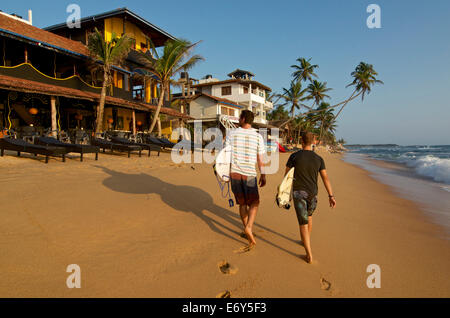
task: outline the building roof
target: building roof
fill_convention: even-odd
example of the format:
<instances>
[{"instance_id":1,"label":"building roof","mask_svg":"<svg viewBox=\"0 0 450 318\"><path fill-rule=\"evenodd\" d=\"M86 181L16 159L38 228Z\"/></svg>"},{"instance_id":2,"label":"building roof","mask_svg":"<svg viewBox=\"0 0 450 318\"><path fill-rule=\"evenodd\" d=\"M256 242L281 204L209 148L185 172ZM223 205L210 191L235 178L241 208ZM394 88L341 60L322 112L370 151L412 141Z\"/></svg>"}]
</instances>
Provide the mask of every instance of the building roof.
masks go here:
<instances>
[{"instance_id":1,"label":"building roof","mask_svg":"<svg viewBox=\"0 0 450 318\"><path fill-rule=\"evenodd\" d=\"M161 46L169 39L175 40L176 38L170 34L149 22L135 13L125 7L110 11L86 17L80 20L81 25L102 20L113 17L125 17L136 24L141 26L145 30L151 34L153 34L152 39L156 47ZM69 29L66 23L62 23L51 26L44 28L46 30L51 32L64 30Z\"/></svg>"},{"instance_id":2,"label":"building roof","mask_svg":"<svg viewBox=\"0 0 450 318\"><path fill-rule=\"evenodd\" d=\"M45 95L58 96L69 98L74 98L97 102L100 98L99 94L53 85L8 76L0 75L0 89L4 89L28 93L36 93ZM106 99L106 104L110 104L132 109L147 111L154 111L158 108L156 105L152 105L140 102L134 102L115 97L107 96ZM174 109L165 107L161 107L160 113L180 118L191 119L193 118L185 114L181 113Z\"/></svg>"},{"instance_id":3,"label":"building roof","mask_svg":"<svg viewBox=\"0 0 450 318\"><path fill-rule=\"evenodd\" d=\"M241 78L245 75L250 75L248 76L252 77L256 76L252 73L251 72L239 69L236 69L236 70L228 74L227 76L232 77L234 76L236 78Z\"/></svg>"},{"instance_id":4,"label":"building roof","mask_svg":"<svg viewBox=\"0 0 450 318\"><path fill-rule=\"evenodd\" d=\"M56 50L73 55L85 57L89 57L89 51L87 47L80 42L71 40L28 24L2 14L0 14L0 34L23 41L30 42L35 45L42 46L54 50Z\"/></svg>"},{"instance_id":5,"label":"building roof","mask_svg":"<svg viewBox=\"0 0 450 318\"><path fill-rule=\"evenodd\" d=\"M198 98L202 96L215 100L217 103L222 104L228 106L239 108L243 108L243 107L232 101L227 99L221 98L207 94L203 93L198 93L200 94L197 94L192 98L193 100Z\"/></svg>"},{"instance_id":6,"label":"building roof","mask_svg":"<svg viewBox=\"0 0 450 318\"><path fill-rule=\"evenodd\" d=\"M217 81L213 82L209 82L198 84L192 85L192 88L195 88L208 86L225 84L229 83L233 83L250 84L258 86L268 91L272 91L270 87L264 85L256 81L251 80L239 79L228 79L230 80Z\"/></svg>"}]
</instances>

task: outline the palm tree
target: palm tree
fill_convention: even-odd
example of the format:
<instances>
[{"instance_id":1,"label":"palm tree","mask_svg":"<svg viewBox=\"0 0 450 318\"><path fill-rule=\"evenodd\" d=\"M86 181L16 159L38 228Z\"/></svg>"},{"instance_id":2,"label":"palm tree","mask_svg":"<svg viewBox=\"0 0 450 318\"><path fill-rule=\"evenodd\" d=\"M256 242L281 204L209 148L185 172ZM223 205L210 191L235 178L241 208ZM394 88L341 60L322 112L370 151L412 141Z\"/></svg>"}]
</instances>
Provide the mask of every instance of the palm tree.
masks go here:
<instances>
[{"instance_id":1,"label":"palm tree","mask_svg":"<svg viewBox=\"0 0 450 318\"><path fill-rule=\"evenodd\" d=\"M346 86L348 87L354 85L355 89L349 98L332 106L328 106L328 110L334 109L341 106L341 108L335 118L336 119L342 111L345 106L352 100L361 95L363 100L366 94L370 93L373 85L378 83L385 84L375 77L379 74L374 69L372 65L362 62L361 62L351 74L354 78L353 82ZM307 99L314 99L314 105L318 105L325 98L329 98L329 96L323 93L330 90L326 85L315 80L308 86L309 98ZM305 106L309 110L301 114L303 116L307 116L316 114L323 110L314 109L303 104L300 106ZM280 124L280 127L292 121L292 118Z\"/></svg>"},{"instance_id":2,"label":"palm tree","mask_svg":"<svg viewBox=\"0 0 450 318\"><path fill-rule=\"evenodd\" d=\"M300 64L298 65L291 65L291 67L295 70L292 74L292 75L296 81L305 81L307 80L312 81L312 77L316 77L317 79L317 75L314 73L314 69L318 68L318 65L312 65L310 62L311 58L307 60L304 58L298 58L296 61Z\"/></svg>"},{"instance_id":3,"label":"palm tree","mask_svg":"<svg viewBox=\"0 0 450 318\"><path fill-rule=\"evenodd\" d=\"M312 116L297 116L293 121L293 125L297 130L297 143L300 143L300 139L301 133L302 131L311 132L314 128L315 122L316 124L316 119Z\"/></svg>"},{"instance_id":4,"label":"palm tree","mask_svg":"<svg viewBox=\"0 0 450 318\"><path fill-rule=\"evenodd\" d=\"M162 51L162 56L160 56L154 46L151 44L151 51L148 51L139 55L139 62L144 65L143 70L148 72L157 77L160 84L160 91L158 103L156 111L148 132L152 132L158 120L160 111L163 103L166 92L170 86L173 77L180 72L189 70L200 61L205 59L199 55L191 55L192 49L199 43L191 44L188 40L178 39L176 40L168 40L165 45ZM158 132L159 136L162 135L160 129Z\"/></svg>"},{"instance_id":5,"label":"palm tree","mask_svg":"<svg viewBox=\"0 0 450 318\"><path fill-rule=\"evenodd\" d=\"M309 99L313 99L314 101L313 108L315 104L316 105L317 105L326 98L330 98L331 97L325 93L329 91L332 89L326 87L327 83L325 82L320 82L316 80L314 80L308 85L307 90L309 94L310 95L306 98Z\"/></svg>"},{"instance_id":6,"label":"palm tree","mask_svg":"<svg viewBox=\"0 0 450 318\"><path fill-rule=\"evenodd\" d=\"M106 98L106 91L111 81L111 69L113 65L122 63L131 49L133 43L133 39L126 35L119 37L114 33L112 32L111 41L106 41L104 35L96 28L94 32L89 35L88 46L91 56L102 63L103 77L103 81L99 104L97 109L96 126L96 133L101 132L102 130L103 122L104 106Z\"/></svg>"},{"instance_id":7,"label":"palm tree","mask_svg":"<svg viewBox=\"0 0 450 318\"><path fill-rule=\"evenodd\" d=\"M291 111L291 118L295 118L295 110L301 108L299 107L303 105L300 103L308 98L304 96L307 89L302 89L302 85L300 81L291 81L290 87L289 89L283 88L283 94L278 96L281 98L285 101L285 103L281 105L284 106L290 104L291 106L290 113Z\"/></svg>"},{"instance_id":8,"label":"palm tree","mask_svg":"<svg viewBox=\"0 0 450 318\"><path fill-rule=\"evenodd\" d=\"M361 95L363 101L366 94L369 94L371 91L371 86L372 86L378 83L380 84L384 84L382 81L377 79L376 76L379 74L374 70L373 65L364 62L360 62L360 63L351 74L354 79L352 83L350 83L347 87L351 86L355 86L355 90L347 101L346 101L337 114L336 119L340 114L349 101L355 98L360 95Z\"/></svg>"},{"instance_id":9,"label":"palm tree","mask_svg":"<svg viewBox=\"0 0 450 318\"><path fill-rule=\"evenodd\" d=\"M325 102L322 102L317 109L319 111L313 115L313 119L314 118L316 122L320 122L320 126L319 141L321 141L324 133L324 131L328 131L331 127L332 128L335 121L335 118L333 112L329 108L330 104Z\"/></svg>"},{"instance_id":10,"label":"palm tree","mask_svg":"<svg viewBox=\"0 0 450 318\"><path fill-rule=\"evenodd\" d=\"M289 118L289 112L285 110L284 106L282 105L277 105L271 112L267 114L267 119L270 120L284 120Z\"/></svg>"}]
</instances>

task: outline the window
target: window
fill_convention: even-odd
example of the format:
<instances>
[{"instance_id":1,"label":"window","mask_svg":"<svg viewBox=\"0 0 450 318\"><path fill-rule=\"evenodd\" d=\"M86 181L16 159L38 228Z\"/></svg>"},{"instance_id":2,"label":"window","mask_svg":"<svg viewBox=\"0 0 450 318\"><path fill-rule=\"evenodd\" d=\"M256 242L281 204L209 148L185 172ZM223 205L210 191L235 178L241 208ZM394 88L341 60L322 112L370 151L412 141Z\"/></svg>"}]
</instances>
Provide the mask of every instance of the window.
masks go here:
<instances>
[{"instance_id":1,"label":"window","mask_svg":"<svg viewBox=\"0 0 450 318\"><path fill-rule=\"evenodd\" d=\"M223 106L221 106L221 114L224 115L233 116L235 115L235 111L234 109Z\"/></svg>"},{"instance_id":2,"label":"window","mask_svg":"<svg viewBox=\"0 0 450 318\"><path fill-rule=\"evenodd\" d=\"M248 94L249 88L244 86L243 88L243 92L244 94Z\"/></svg>"},{"instance_id":3,"label":"window","mask_svg":"<svg viewBox=\"0 0 450 318\"><path fill-rule=\"evenodd\" d=\"M223 97L225 95L231 95L232 93L232 91L231 86L225 86L223 87L222 88L222 93Z\"/></svg>"},{"instance_id":4,"label":"window","mask_svg":"<svg viewBox=\"0 0 450 318\"><path fill-rule=\"evenodd\" d=\"M118 88L123 88L124 74L120 73L116 71L114 71L114 86Z\"/></svg>"}]
</instances>

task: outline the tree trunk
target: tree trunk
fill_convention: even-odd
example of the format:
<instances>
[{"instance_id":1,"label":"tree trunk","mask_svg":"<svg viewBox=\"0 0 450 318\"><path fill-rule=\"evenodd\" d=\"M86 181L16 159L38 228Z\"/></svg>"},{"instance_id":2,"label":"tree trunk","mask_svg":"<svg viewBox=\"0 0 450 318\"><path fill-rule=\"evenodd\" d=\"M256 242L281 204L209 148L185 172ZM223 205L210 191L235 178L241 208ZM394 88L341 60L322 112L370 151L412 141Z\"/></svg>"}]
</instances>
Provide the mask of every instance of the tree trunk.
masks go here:
<instances>
[{"instance_id":1,"label":"tree trunk","mask_svg":"<svg viewBox=\"0 0 450 318\"><path fill-rule=\"evenodd\" d=\"M97 118L96 129L96 133L101 133L103 129L103 122L104 108L106 97L106 92L109 80L108 76L108 72L104 69L104 77L103 82L100 99L99 104L97 110Z\"/></svg>"},{"instance_id":2,"label":"tree trunk","mask_svg":"<svg viewBox=\"0 0 450 318\"><path fill-rule=\"evenodd\" d=\"M136 121L135 110L133 110L132 113L132 131L134 137L136 134Z\"/></svg>"},{"instance_id":3,"label":"tree trunk","mask_svg":"<svg viewBox=\"0 0 450 318\"><path fill-rule=\"evenodd\" d=\"M341 108L335 117L335 121L336 120L344 108L353 97L356 92L356 90L355 90L350 97Z\"/></svg>"},{"instance_id":4,"label":"tree trunk","mask_svg":"<svg viewBox=\"0 0 450 318\"><path fill-rule=\"evenodd\" d=\"M161 109L164 100L165 90L163 85L160 90L160 94L156 111L153 117L153 119L151 125L149 129L149 133L151 133L153 130L159 118L160 109ZM160 135L160 132L159 133Z\"/></svg>"},{"instance_id":5,"label":"tree trunk","mask_svg":"<svg viewBox=\"0 0 450 318\"><path fill-rule=\"evenodd\" d=\"M323 125L324 121L322 119L321 125L319 138L319 142L322 143L322 139L323 129Z\"/></svg>"},{"instance_id":6,"label":"tree trunk","mask_svg":"<svg viewBox=\"0 0 450 318\"><path fill-rule=\"evenodd\" d=\"M158 117L157 121L158 129L158 138L161 138L162 134L161 120L159 116Z\"/></svg>"},{"instance_id":7,"label":"tree trunk","mask_svg":"<svg viewBox=\"0 0 450 318\"><path fill-rule=\"evenodd\" d=\"M52 129L51 135L54 137L58 136L57 135L57 124L56 115L57 117L56 110L56 98L55 96L51 96L51 131Z\"/></svg>"}]
</instances>

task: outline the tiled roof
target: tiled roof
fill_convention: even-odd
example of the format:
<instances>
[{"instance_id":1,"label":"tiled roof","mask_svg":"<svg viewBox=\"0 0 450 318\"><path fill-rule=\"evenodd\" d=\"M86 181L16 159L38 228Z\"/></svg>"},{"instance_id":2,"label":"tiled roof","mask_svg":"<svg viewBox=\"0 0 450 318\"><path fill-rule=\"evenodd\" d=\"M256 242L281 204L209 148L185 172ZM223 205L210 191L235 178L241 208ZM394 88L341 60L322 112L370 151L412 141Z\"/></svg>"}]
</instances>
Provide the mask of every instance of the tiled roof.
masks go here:
<instances>
[{"instance_id":1,"label":"tiled roof","mask_svg":"<svg viewBox=\"0 0 450 318\"><path fill-rule=\"evenodd\" d=\"M218 102L226 105L235 107L239 108L243 108L243 106L239 105L236 103L232 101L227 99L221 98L207 94L203 93L199 93L192 99L196 99L201 96L204 96L214 100Z\"/></svg>"},{"instance_id":2,"label":"tiled roof","mask_svg":"<svg viewBox=\"0 0 450 318\"><path fill-rule=\"evenodd\" d=\"M39 93L49 95L66 97L71 98L78 98L92 101L96 98L96 94L75 89L52 85L28 80L2 75L0 75L0 88L5 89L30 93Z\"/></svg>"},{"instance_id":3,"label":"tiled roof","mask_svg":"<svg viewBox=\"0 0 450 318\"><path fill-rule=\"evenodd\" d=\"M77 98L96 102L100 99L100 95L75 89L52 85L8 76L0 75L0 89L4 89L29 93L35 93L47 95L58 96L69 98ZM106 99L106 103L128 108L146 111L156 111L157 106L144 103L134 102L115 97L107 96ZM174 109L162 107L160 111L163 114L180 118L191 119L191 117L185 114L181 113Z\"/></svg>"},{"instance_id":4,"label":"tiled roof","mask_svg":"<svg viewBox=\"0 0 450 318\"><path fill-rule=\"evenodd\" d=\"M6 33L10 35L23 38L29 41L35 42L36 44L41 43L41 45L52 47L64 51L69 51L69 53L73 53L85 56L89 56L89 50L84 44L78 41L74 41L69 39L41 29L36 27L1 14L0 15L0 32Z\"/></svg>"}]
</instances>

